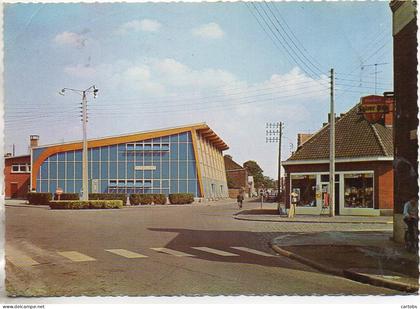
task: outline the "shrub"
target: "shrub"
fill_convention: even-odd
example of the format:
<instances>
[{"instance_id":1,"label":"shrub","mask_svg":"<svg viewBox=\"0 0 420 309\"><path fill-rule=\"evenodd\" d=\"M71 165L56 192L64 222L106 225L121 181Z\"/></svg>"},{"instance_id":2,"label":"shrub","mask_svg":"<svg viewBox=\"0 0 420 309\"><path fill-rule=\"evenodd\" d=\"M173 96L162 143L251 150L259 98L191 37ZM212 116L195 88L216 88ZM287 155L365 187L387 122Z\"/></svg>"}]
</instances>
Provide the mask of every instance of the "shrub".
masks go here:
<instances>
[{"instance_id":1,"label":"shrub","mask_svg":"<svg viewBox=\"0 0 420 309\"><path fill-rule=\"evenodd\" d=\"M130 194L129 198L130 200L130 204L133 205L149 205L153 203L155 204L164 205L166 202L166 195L164 194Z\"/></svg>"},{"instance_id":2,"label":"shrub","mask_svg":"<svg viewBox=\"0 0 420 309\"><path fill-rule=\"evenodd\" d=\"M89 196L89 200L121 200L124 206L125 205L126 205L127 196L126 194L114 193L90 193Z\"/></svg>"},{"instance_id":3,"label":"shrub","mask_svg":"<svg viewBox=\"0 0 420 309\"><path fill-rule=\"evenodd\" d=\"M169 194L169 199L171 204L191 204L194 200L194 195L191 193L176 193L172 194Z\"/></svg>"},{"instance_id":4,"label":"shrub","mask_svg":"<svg viewBox=\"0 0 420 309\"><path fill-rule=\"evenodd\" d=\"M30 205L48 205L50 200L52 200L52 194L50 193L44 193L32 192L28 192L27 195L27 199Z\"/></svg>"},{"instance_id":5,"label":"shrub","mask_svg":"<svg viewBox=\"0 0 420 309\"><path fill-rule=\"evenodd\" d=\"M99 209L120 208L124 207L121 200L91 200L87 201L71 200L61 200L59 201L50 201L49 204L51 209Z\"/></svg>"},{"instance_id":6,"label":"shrub","mask_svg":"<svg viewBox=\"0 0 420 309\"><path fill-rule=\"evenodd\" d=\"M162 205L166 204L166 195L164 194L153 194L153 200L155 204Z\"/></svg>"},{"instance_id":7,"label":"shrub","mask_svg":"<svg viewBox=\"0 0 420 309\"><path fill-rule=\"evenodd\" d=\"M60 200L79 200L80 198L79 199L79 194L77 193L62 193L60 196ZM57 194L54 194L54 200L58 200L58 198Z\"/></svg>"}]
</instances>

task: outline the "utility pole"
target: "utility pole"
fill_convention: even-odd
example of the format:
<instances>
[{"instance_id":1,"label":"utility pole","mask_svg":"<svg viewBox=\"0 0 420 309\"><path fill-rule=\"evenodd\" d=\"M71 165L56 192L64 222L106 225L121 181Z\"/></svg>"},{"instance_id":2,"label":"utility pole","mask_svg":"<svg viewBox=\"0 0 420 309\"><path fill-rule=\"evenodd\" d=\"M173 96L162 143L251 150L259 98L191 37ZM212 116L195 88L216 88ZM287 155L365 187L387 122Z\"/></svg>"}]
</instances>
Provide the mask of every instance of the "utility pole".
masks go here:
<instances>
[{"instance_id":1,"label":"utility pole","mask_svg":"<svg viewBox=\"0 0 420 309\"><path fill-rule=\"evenodd\" d=\"M278 143L279 148L278 149L278 167L277 190L278 194L277 197L278 209L280 213L280 214L284 214L287 212L281 208L280 198L281 184L281 144L283 123L282 122L278 122L276 123L267 123L266 126L266 142L269 143Z\"/></svg>"},{"instance_id":2,"label":"utility pole","mask_svg":"<svg viewBox=\"0 0 420 309\"><path fill-rule=\"evenodd\" d=\"M86 201L88 200L89 187L88 180L88 154L87 131L87 124L88 120L87 109L87 93L93 93L93 97L96 98L98 90L94 85L84 90L81 90L69 88L63 88L59 93L63 96L66 90L74 92L82 96L82 103L81 119L83 127L83 139L82 162L82 196L81 200Z\"/></svg>"},{"instance_id":3,"label":"utility pole","mask_svg":"<svg viewBox=\"0 0 420 309\"><path fill-rule=\"evenodd\" d=\"M385 65L389 63L376 63L372 64L362 65L362 66L361 70L362 69L363 71L364 67L369 67L374 66L375 70L374 74L375 76L374 82L375 92L375 96L377 93L377 73L378 75L377 66L380 65Z\"/></svg>"},{"instance_id":4,"label":"utility pole","mask_svg":"<svg viewBox=\"0 0 420 309\"><path fill-rule=\"evenodd\" d=\"M329 203L330 207L330 216L333 217L335 216L335 122L334 99L334 69L330 69L330 120L329 118L330 123L330 156L329 179L329 187L330 199Z\"/></svg>"}]
</instances>

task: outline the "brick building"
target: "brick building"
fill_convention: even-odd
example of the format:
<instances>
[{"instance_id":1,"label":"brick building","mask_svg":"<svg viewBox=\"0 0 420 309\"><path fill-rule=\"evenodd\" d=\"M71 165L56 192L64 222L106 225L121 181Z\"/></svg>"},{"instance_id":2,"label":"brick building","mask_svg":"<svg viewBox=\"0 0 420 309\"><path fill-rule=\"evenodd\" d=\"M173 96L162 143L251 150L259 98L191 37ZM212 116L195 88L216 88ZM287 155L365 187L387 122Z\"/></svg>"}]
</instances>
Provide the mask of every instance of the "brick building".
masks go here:
<instances>
[{"instance_id":1,"label":"brick building","mask_svg":"<svg viewBox=\"0 0 420 309\"><path fill-rule=\"evenodd\" d=\"M417 84L417 28L416 7L415 2L409 1L391 1L390 6L392 11L393 19L394 86L395 104L395 134L394 139L395 151L394 155L395 159L394 166L395 173L394 186L395 193L394 196L394 240L403 242L404 230L405 225L402 219L403 205L412 195L418 195L418 144L417 129L418 125Z\"/></svg>"},{"instance_id":2,"label":"brick building","mask_svg":"<svg viewBox=\"0 0 420 309\"><path fill-rule=\"evenodd\" d=\"M24 155L20 156L11 156L5 157L5 167L4 171L5 181L5 198L26 198L26 195L30 188L30 172L31 168L30 161L30 155Z\"/></svg>"},{"instance_id":3,"label":"brick building","mask_svg":"<svg viewBox=\"0 0 420 309\"><path fill-rule=\"evenodd\" d=\"M385 115L382 120L374 124L367 121L359 111L360 103L346 113L336 118L336 135L335 214L340 215L369 215L392 214L393 204L393 164L392 113ZM327 124L299 146L295 153L288 159L282 163L286 174L286 203L288 208L290 204L290 192L296 192L299 197L296 214L312 214L317 215L329 213L328 204L329 170L329 125ZM392 100L387 100L389 107L392 111Z\"/></svg>"},{"instance_id":4,"label":"brick building","mask_svg":"<svg viewBox=\"0 0 420 309\"><path fill-rule=\"evenodd\" d=\"M249 178L248 170L239 164L234 161L230 155L224 155L224 161L226 173L227 182L229 190L229 196L232 198L236 198L237 194L239 193L239 189L244 188L245 192L249 193L248 176Z\"/></svg>"}]
</instances>

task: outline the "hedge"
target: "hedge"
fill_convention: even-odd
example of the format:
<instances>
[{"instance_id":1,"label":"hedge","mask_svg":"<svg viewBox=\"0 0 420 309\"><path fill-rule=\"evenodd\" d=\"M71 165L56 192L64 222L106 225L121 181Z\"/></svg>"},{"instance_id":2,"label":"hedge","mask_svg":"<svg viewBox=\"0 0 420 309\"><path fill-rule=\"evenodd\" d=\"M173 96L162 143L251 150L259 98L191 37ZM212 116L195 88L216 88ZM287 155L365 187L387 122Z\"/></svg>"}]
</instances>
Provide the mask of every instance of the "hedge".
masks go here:
<instances>
[{"instance_id":1,"label":"hedge","mask_svg":"<svg viewBox=\"0 0 420 309\"><path fill-rule=\"evenodd\" d=\"M62 193L60 196L60 200L79 200L80 198L78 193ZM58 198L57 194L54 194L54 200L58 200Z\"/></svg>"},{"instance_id":2,"label":"hedge","mask_svg":"<svg viewBox=\"0 0 420 309\"><path fill-rule=\"evenodd\" d=\"M91 200L87 201L73 200L62 200L58 201L49 201L49 205L51 209L101 209L118 208L122 208L123 204L121 200Z\"/></svg>"},{"instance_id":3,"label":"hedge","mask_svg":"<svg viewBox=\"0 0 420 309\"><path fill-rule=\"evenodd\" d=\"M52 200L52 194L50 193L29 192L27 194L27 199L30 205L48 205L50 200Z\"/></svg>"},{"instance_id":4,"label":"hedge","mask_svg":"<svg viewBox=\"0 0 420 309\"><path fill-rule=\"evenodd\" d=\"M90 193L89 196L89 200L121 200L124 206L125 204L126 206L127 196L126 194L116 193Z\"/></svg>"},{"instance_id":5,"label":"hedge","mask_svg":"<svg viewBox=\"0 0 420 309\"><path fill-rule=\"evenodd\" d=\"M160 204L162 205L166 203L166 198L165 194L130 194L129 198L130 200L130 204L133 205L149 205L153 203L156 204Z\"/></svg>"},{"instance_id":6,"label":"hedge","mask_svg":"<svg viewBox=\"0 0 420 309\"><path fill-rule=\"evenodd\" d=\"M172 194L169 194L169 199L171 204L191 204L194 200L194 195L191 193L176 193Z\"/></svg>"}]
</instances>

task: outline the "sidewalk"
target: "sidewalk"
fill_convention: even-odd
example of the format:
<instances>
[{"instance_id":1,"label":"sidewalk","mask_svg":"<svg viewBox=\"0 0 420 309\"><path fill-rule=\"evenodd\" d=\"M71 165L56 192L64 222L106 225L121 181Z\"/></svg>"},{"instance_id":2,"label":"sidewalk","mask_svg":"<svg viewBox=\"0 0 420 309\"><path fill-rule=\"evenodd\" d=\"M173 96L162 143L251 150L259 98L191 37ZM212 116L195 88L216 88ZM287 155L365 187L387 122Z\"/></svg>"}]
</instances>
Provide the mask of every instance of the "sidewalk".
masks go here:
<instances>
[{"instance_id":1,"label":"sidewalk","mask_svg":"<svg viewBox=\"0 0 420 309\"><path fill-rule=\"evenodd\" d=\"M306 233L286 233L272 240L271 245L273 249L280 254L324 272L361 282L384 287L408 293L417 293L419 288L418 281L419 275L417 254L408 253L402 244L397 244L390 239L392 232L336 232Z\"/></svg>"},{"instance_id":2,"label":"sidewalk","mask_svg":"<svg viewBox=\"0 0 420 309\"><path fill-rule=\"evenodd\" d=\"M234 219L240 220L253 221L280 222L323 223L347 223L352 224L357 223L364 224L387 224L392 225L393 221L392 216L379 216L375 217L357 216L340 216L330 217L327 215L296 215L292 218L288 218L287 216L280 216L277 209L277 204L274 203L270 204L265 203L262 208L258 208L255 204L253 209L246 209L234 214Z\"/></svg>"}]
</instances>

